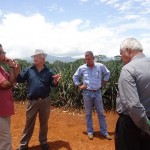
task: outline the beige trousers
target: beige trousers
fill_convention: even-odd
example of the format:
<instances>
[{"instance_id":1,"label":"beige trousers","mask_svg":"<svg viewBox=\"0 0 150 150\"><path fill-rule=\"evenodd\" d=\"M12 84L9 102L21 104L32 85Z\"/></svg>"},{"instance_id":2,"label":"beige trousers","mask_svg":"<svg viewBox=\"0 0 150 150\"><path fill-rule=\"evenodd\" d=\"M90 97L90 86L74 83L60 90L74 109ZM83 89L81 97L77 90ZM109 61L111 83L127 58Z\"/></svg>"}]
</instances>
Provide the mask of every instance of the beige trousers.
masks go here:
<instances>
[{"instance_id":1,"label":"beige trousers","mask_svg":"<svg viewBox=\"0 0 150 150\"><path fill-rule=\"evenodd\" d=\"M12 142L10 128L10 117L0 117L0 150L12 150Z\"/></svg>"}]
</instances>

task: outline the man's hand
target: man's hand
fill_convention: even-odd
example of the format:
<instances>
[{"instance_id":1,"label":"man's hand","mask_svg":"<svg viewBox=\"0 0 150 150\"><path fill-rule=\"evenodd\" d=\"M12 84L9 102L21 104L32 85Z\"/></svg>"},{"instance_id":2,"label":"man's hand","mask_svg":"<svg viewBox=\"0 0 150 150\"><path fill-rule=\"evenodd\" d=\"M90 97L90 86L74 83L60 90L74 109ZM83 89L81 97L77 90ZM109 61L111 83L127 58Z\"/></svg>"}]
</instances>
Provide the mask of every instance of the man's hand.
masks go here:
<instances>
[{"instance_id":1,"label":"man's hand","mask_svg":"<svg viewBox=\"0 0 150 150\"><path fill-rule=\"evenodd\" d=\"M19 73L19 66L17 62L18 61L13 60L9 58L5 57L5 62L8 66L9 64L9 67L14 69L15 71L15 76L17 77Z\"/></svg>"},{"instance_id":2,"label":"man's hand","mask_svg":"<svg viewBox=\"0 0 150 150\"><path fill-rule=\"evenodd\" d=\"M87 88L87 85L85 84L80 85L78 86L79 90L83 90Z\"/></svg>"},{"instance_id":3,"label":"man's hand","mask_svg":"<svg viewBox=\"0 0 150 150\"><path fill-rule=\"evenodd\" d=\"M103 80L101 84L101 88L103 88L105 86L108 81Z\"/></svg>"},{"instance_id":4,"label":"man's hand","mask_svg":"<svg viewBox=\"0 0 150 150\"><path fill-rule=\"evenodd\" d=\"M53 76L54 82L54 83L56 86L61 78L61 74L60 73Z\"/></svg>"},{"instance_id":5,"label":"man's hand","mask_svg":"<svg viewBox=\"0 0 150 150\"><path fill-rule=\"evenodd\" d=\"M7 57L5 57L4 62L11 67L14 67L15 63L16 62L11 59Z\"/></svg>"},{"instance_id":6,"label":"man's hand","mask_svg":"<svg viewBox=\"0 0 150 150\"><path fill-rule=\"evenodd\" d=\"M14 68L18 68L18 65L17 61L11 59L7 57L6 56L4 61L9 67Z\"/></svg>"}]
</instances>

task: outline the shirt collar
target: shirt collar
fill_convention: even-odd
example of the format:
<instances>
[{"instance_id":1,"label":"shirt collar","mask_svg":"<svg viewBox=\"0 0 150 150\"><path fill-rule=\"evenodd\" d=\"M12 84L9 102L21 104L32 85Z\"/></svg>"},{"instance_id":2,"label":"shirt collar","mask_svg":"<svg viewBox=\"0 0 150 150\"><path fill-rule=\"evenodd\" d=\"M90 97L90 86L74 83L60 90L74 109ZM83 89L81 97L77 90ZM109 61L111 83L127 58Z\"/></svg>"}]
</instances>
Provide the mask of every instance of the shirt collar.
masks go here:
<instances>
[{"instance_id":1,"label":"shirt collar","mask_svg":"<svg viewBox=\"0 0 150 150\"><path fill-rule=\"evenodd\" d=\"M37 70L36 66L34 65L30 68L36 69ZM47 67L44 63L44 68L41 70L47 69Z\"/></svg>"},{"instance_id":2,"label":"shirt collar","mask_svg":"<svg viewBox=\"0 0 150 150\"><path fill-rule=\"evenodd\" d=\"M131 60L131 61L143 58L146 56L142 53L141 54L135 55Z\"/></svg>"},{"instance_id":3,"label":"shirt collar","mask_svg":"<svg viewBox=\"0 0 150 150\"><path fill-rule=\"evenodd\" d=\"M94 64L93 68L96 66L95 61ZM87 64L85 65L88 67L89 67Z\"/></svg>"}]
</instances>

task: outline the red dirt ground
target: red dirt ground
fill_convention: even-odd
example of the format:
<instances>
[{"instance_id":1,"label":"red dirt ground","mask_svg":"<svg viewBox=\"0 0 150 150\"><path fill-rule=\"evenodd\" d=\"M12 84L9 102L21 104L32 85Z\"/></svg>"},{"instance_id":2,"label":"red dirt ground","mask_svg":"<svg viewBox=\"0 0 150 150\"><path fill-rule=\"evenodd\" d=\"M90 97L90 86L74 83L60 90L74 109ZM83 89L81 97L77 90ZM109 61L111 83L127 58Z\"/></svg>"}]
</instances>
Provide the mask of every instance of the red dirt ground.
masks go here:
<instances>
[{"instance_id":1,"label":"red dirt ground","mask_svg":"<svg viewBox=\"0 0 150 150\"><path fill-rule=\"evenodd\" d=\"M49 120L48 142L49 146L50 146L50 150L115 150L114 145L114 132L117 118L118 118L117 114L116 114L112 112L106 113L106 119L108 127L108 131L111 136L112 136L112 140L109 140L105 139L100 135L97 114L93 112L93 123L95 132L94 134L94 138L93 140L89 140L86 134L85 113L83 112L63 111L62 109L52 108L52 109ZM26 105L25 104L15 103L15 115L12 116L11 127L12 136L13 144L13 149L16 150L18 147L24 127L25 123L25 109ZM37 118L35 129L32 137L29 144L29 150L41 150L41 148L38 141L39 123Z\"/></svg>"}]
</instances>

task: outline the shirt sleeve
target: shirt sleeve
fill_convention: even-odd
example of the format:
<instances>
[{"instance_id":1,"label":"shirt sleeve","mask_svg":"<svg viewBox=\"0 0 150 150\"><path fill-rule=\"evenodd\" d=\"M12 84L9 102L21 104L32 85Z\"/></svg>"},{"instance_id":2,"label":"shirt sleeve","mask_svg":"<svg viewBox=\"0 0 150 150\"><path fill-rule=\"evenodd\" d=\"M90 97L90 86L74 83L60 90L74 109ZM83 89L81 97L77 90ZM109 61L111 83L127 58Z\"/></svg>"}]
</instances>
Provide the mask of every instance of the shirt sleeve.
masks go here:
<instances>
[{"instance_id":1,"label":"shirt sleeve","mask_svg":"<svg viewBox=\"0 0 150 150\"><path fill-rule=\"evenodd\" d=\"M76 86L79 85L80 85L80 81L79 81L81 74L81 69L79 67L73 76L73 81Z\"/></svg>"},{"instance_id":2,"label":"shirt sleeve","mask_svg":"<svg viewBox=\"0 0 150 150\"><path fill-rule=\"evenodd\" d=\"M53 87L58 86L54 84L54 77L53 79L54 74L51 69L49 70L50 76L50 86Z\"/></svg>"},{"instance_id":3,"label":"shirt sleeve","mask_svg":"<svg viewBox=\"0 0 150 150\"><path fill-rule=\"evenodd\" d=\"M19 73L16 79L18 83L22 83L26 81L28 77L27 75L28 71L28 68L24 69L21 73Z\"/></svg>"},{"instance_id":4,"label":"shirt sleeve","mask_svg":"<svg viewBox=\"0 0 150 150\"><path fill-rule=\"evenodd\" d=\"M6 80L2 74L1 73L0 71L0 84L4 82Z\"/></svg>"},{"instance_id":5,"label":"shirt sleeve","mask_svg":"<svg viewBox=\"0 0 150 150\"><path fill-rule=\"evenodd\" d=\"M142 130L149 134L150 136L150 127L148 118L146 114L145 108L144 107L141 103L139 97L137 88L136 83L135 75L133 70L122 69L120 77L119 91L122 105L126 108L129 113L129 115L132 119L133 121L136 125L138 127Z\"/></svg>"},{"instance_id":6,"label":"shirt sleeve","mask_svg":"<svg viewBox=\"0 0 150 150\"><path fill-rule=\"evenodd\" d=\"M103 65L102 68L102 72L104 76L103 80L106 81L108 81L110 77L110 71L106 68L107 67Z\"/></svg>"}]
</instances>

